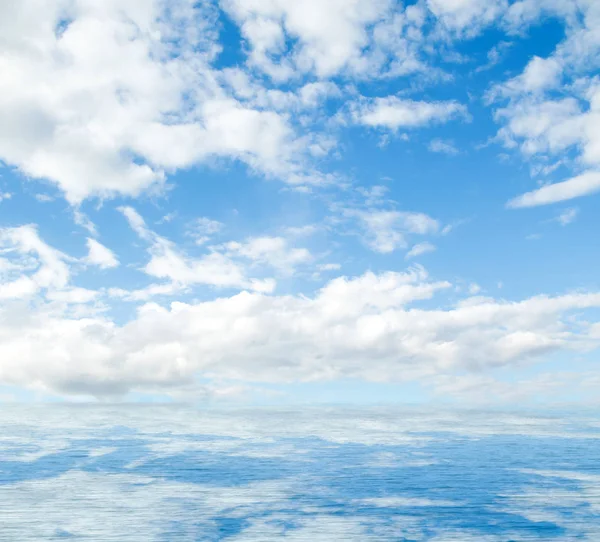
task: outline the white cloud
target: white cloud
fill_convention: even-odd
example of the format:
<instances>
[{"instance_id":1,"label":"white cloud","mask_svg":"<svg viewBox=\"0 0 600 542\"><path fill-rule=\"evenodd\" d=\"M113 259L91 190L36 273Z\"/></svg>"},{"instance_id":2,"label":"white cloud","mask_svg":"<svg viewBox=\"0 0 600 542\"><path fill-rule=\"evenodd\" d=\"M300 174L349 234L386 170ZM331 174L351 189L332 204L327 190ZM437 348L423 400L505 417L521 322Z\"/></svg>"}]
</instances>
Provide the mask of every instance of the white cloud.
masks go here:
<instances>
[{"instance_id":1,"label":"white cloud","mask_svg":"<svg viewBox=\"0 0 600 542\"><path fill-rule=\"evenodd\" d=\"M29 297L36 293L39 287L34 280L27 277L20 277L8 282L0 285L0 299L20 299Z\"/></svg>"},{"instance_id":2,"label":"white cloud","mask_svg":"<svg viewBox=\"0 0 600 542\"><path fill-rule=\"evenodd\" d=\"M147 226L143 218L133 207L124 206L117 208L125 217L131 227L139 237L147 241L150 241L156 236Z\"/></svg>"},{"instance_id":3,"label":"white cloud","mask_svg":"<svg viewBox=\"0 0 600 542\"><path fill-rule=\"evenodd\" d=\"M70 279L70 270L66 260L68 259L66 255L48 245L39 237L36 227L31 225L0 229L0 246L2 254L8 256L8 260L2 259L6 264L0 266L0 272L5 271L1 276L0 289L0 299L16 299L27 298L42 290L60 290L67 287Z\"/></svg>"},{"instance_id":4,"label":"white cloud","mask_svg":"<svg viewBox=\"0 0 600 542\"><path fill-rule=\"evenodd\" d=\"M0 192L0 202L2 202L4 200L8 200L12 198L12 194L8 192Z\"/></svg>"},{"instance_id":5,"label":"white cloud","mask_svg":"<svg viewBox=\"0 0 600 542\"><path fill-rule=\"evenodd\" d=\"M425 235L438 233L440 226L439 222L423 213L373 209L368 210L346 209L343 215L358 219L360 225L364 232L364 242L374 251L385 254L407 246L407 234Z\"/></svg>"},{"instance_id":6,"label":"white cloud","mask_svg":"<svg viewBox=\"0 0 600 542\"><path fill-rule=\"evenodd\" d=\"M313 258L310 252L305 248L298 248L290 247L288 240L282 237L270 237L264 236L258 237L250 238L243 242L229 242L224 246L228 254L247 259L255 263L269 266L285 274L292 274L297 266L311 262Z\"/></svg>"},{"instance_id":7,"label":"white cloud","mask_svg":"<svg viewBox=\"0 0 600 542\"><path fill-rule=\"evenodd\" d=\"M579 208L567 208L556 217L556 221L560 223L563 227L573 222L577 217L579 213Z\"/></svg>"},{"instance_id":8,"label":"white cloud","mask_svg":"<svg viewBox=\"0 0 600 542\"><path fill-rule=\"evenodd\" d=\"M149 229L141 216L132 207L121 207L121 211L139 237L149 243L150 260L143 268L144 272L151 277L169 280L171 285L153 285L150 290L146 289L131 293L134 299L140 296L155 293L166 293L171 294L187 287L200 284L218 287L227 287L239 289L248 289L264 292L271 292L275 286L275 282L271 279L260 280L247 278L244 267L233 260L226 254L215 251L210 252L197 258L190 257L182 253L173 242L158 235Z\"/></svg>"},{"instance_id":9,"label":"white cloud","mask_svg":"<svg viewBox=\"0 0 600 542\"><path fill-rule=\"evenodd\" d=\"M436 123L443 123L458 117L463 117L467 115L466 108L461 104L455 101L437 102L413 101L392 96L369 99L363 99L351 105L351 114L355 123L373 127L384 127L394 131L400 128L413 128L425 126Z\"/></svg>"},{"instance_id":10,"label":"white cloud","mask_svg":"<svg viewBox=\"0 0 600 542\"><path fill-rule=\"evenodd\" d=\"M529 62L525 68L523 73L504 84L493 87L488 99L494 99L500 95L507 96L512 96L527 93L538 93L555 88L560 84L560 80L562 76L562 67L558 60L552 57L544 58L534 56Z\"/></svg>"},{"instance_id":11,"label":"white cloud","mask_svg":"<svg viewBox=\"0 0 600 542\"><path fill-rule=\"evenodd\" d=\"M247 288L259 291L272 291L274 287L274 280L253 280L246 278L243 268L225 255L218 253L210 253L199 258L189 258L179 252L173 244L167 241L161 240L153 245L151 250L152 256L150 260L143 268L144 272L153 277L163 279L167 279L183 287L198 284L210 285L220 287Z\"/></svg>"},{"instance_id":12,"label":"white cloud","mask_svg":"<svg viewBox=\"0 0 600 542\"><path fill-rule=\"evenodd\" d=\"M297 137L287 115L248 106L230 96L218 83L219 75L212 65L218 51L214 5L181 0L166 5L158 0L139 3L98 2L55 0L41 4L35 0L26 0L1 9L3 44L0 65L3 75L0 85L0 158L30 177L51 180L74 205L91 196L109 197L118 194L135 196L146 190L161 190L168 172L219 156L242 161L255 171L296 183L317 182L317 176L303 163L313 136Z\"/></svg>"},{"instance_id":13,"label":"white cloud","mask_svg":"<svg viewBox=\"0 0 600 542\"><path fill-rule=\"evenodd\" d=\"M307 237L312 235L318 232L320 228L317 224L308 224L303 226L298 226L286 227L284 231L291 237Z\"/></svg>"},{"instance_id":14,"label":"white cloud","mask_svg":"<svg viewBox=\"0 0 600 542\"><path fill-rule=\"evenodd\" d=\"M0 308L0 381L6 384L34 388L61 394L115 395L132 390L162 393L194 392L198 376L246 381L283 382L354 378L375 381L401 381L430 378L439 375L490 370L497 367L518 365L548 352L569 349L588 349L598 345L588 323L573 315L600 305L599 293L570 294L557 297L535 297L515 303L474 297L445 309L421 309L413 304L451 287L450 283L430 280L422 267L416 267L404 273L367 273L356 278L335 278L313 296L270 296L246 292L209 301L190 303L176 302L165 308L150 302L138 308L136 317L122 326L97 314L78 319L49 306Z\"/></svg>"},{"instance_id":15,"label":"white cloud","mask_svg":"<svg viewBox=\"0 0 600 542\"><path fill-rule=\"evenodd\" d=\"M503 41L490 49L487 54L487 63L476 68L475 72L478 73L489 70L500 63L504 58L508 49L512 46L512 43L507 41Z\"/></svg>"},{"instance_id":16,"label":"white cloud","mask_svg":"<svg viewBox=\"0 0 600 542\"><path fill-rule=\"evenodd\" d=\"M60 290L52 290L47 293L46 298L51 301L58 301L65 305L82 305L90 303L96 300L100 295L98 291L91 290L77 287L72 287L72 288Z\"/></svg>"},{"instance_id":17,"label":"white cloud","mask_svg":"<svg viewBox=\"0 0 600 542\"><path fill-rule=\"evenodd\" d=\"M95 224L89 219L90 218L77 207L72 208L73 214L73 218L75 223L80 226L87 230L90 235L94 236L98 236L97 230Z\"/></svg>"},{"instance_id":18,"label":"white cloud","mask_svg":"<svg viewBox=\"0 0 600 542\"><path fill-rule=\"evenodd\" d=\"M519 148L526 158L534 162L534 171L548 172L559 165L570 167L575 172L587 169L596 169L600 164L600 85L596 74L600 66L600 12L597 2L586 0L571 2L557 0L523 1L512 3L503 22L509 30L519 32L544 15L558 16L565 25L565 37L547 58L534 56L521 74L491 88L488 95L490 101L508 98L508 103L496 111L496 120L503 124L498 133L498 140L510 148ZM553 188L540 193L553 197L563 190L583 194L591 193L578 184L586 179L591 182L592 171L575 178L567 185L558 182Z\"/></svg>"},{"instance_id":19,"label":"white cloud","mask_svg":"<svg viewBox=\"0 0 600 542\"><path fill-rule=\"evenodd\" d=\"M508 84L515 84L516 88L509 87L509 91L530 92L538 92L553 88L560 84L560 79L562 75L562 67L559 62L554 58L542 58L535 56L527 65L522 75Z\"/></svg>"},{"instance_id":20,"label":"white cloud","mask_svg":"<svg viewBox=\"0 0 600 542\"><path fill-rule=\"evenodd\" d=\"M173 282L168 282L170 283L151 284L145 287L132 290L128 290L116 287L107 288L107 294L110 298L117 299L121 299L133 302L146 302L160 296L172 296L181 294L185 287L186 286Z\"/></svg>"},{"instance_id":21,"label":"white cloud","mask_svg":"<svg viewBox=\"0 0 600 542\"><path fill-rule=\"evenodd\" d=\"M160 220L159 220L155 223L160 224L169 223L173 221L178 215L177 211L176 211L165 214Z\"/></svg>"},{"instance_id":22,"label":"white cloud","mask_svg":"<svg viewBox=\"0 0 600 542\"><path fill-rule=\"evenodd\" d=\"M187 234L193 237L197 245L202 245L209 241L213 235L219 232L223 228L224 224L218 221L204 217L199 217L193 221L189 228Z\"/></svg>"},{"instance_id":23,"label":"white cloud","mask_svg":"<svg viewBox=\"0 0 600 542\"><path fill-rule=\"evenodd\" d=\"M60 314L84 318L104 309L97 302L100 292L72 285L72 265L81 261L89 263L86 258L79 261L50 246L40 238L36 225L26 225L17 227L0 229L0 311L8 310L12 307L25 307L30 303L34 305L48 303L51 310L57 310Z\"/></svg>"},{"instance_id":24,"label":"white cloud","mask_svg":"<svg viewBox=\"0 0 600 542\"><path fill-rule=\"evenodd\" d=\"M259 68L276 80L285 80L297 73L314 73L320 78L334 75L345 69L359 72L365 69L362 51L369 43L368 27L382 18L388 11L392 3L388 0L332 0L325 2L318 0L307 0L301 3L290 0L271 0L266 2L254 0L222 0L221 4L240 25L242 34L250 46L250 63ZM298 40L292 52L288 55L286 40Z\"/></svg>"},{"instance_id":25,"label":"white cloud","mask_svg":"<svg viewBox=\"0 0 600 542\"><path fill-rule=\"evenodd\" d=\"M96 240L92 238L87 239L88 254L84 261L92 265L96 265L103 269L115 268L120 264L114 253Z\"/></svg>"},{"instance_id":26,"label":"white cloud","mask_svg":"<svg viewBox=\"0 0 600 542\"><path fill-rule=\"evenodd\" d=\"M436 246L431 243L427 242L423 242L415 245L408 251L405 258L408 259L414 258L424 254L432 252L436 250Z\"/></svg>"},{"instance_id":27,"label":"white cloud","mask_svg":"<svg viewBox=\"0 0 600 542\"><path fill-rule=\"evenodd\" d=\"M563 156L568 151L574 148L578 155L577 159L585 165L592 166L600 165L600 130L597 125L600 114L600 86L588 82L586 92L579 97L569 97L558 100L548 100L526 97L510 103L507 107L500 109L496 112L496 119L506 123L498 132L498 139L510 148L518 146L526 157L533 158L551 157L555 155Z\"/></svg>"},{"instance_id":28,"label":"white cloud","mask_svg":"<svg viewBox=\"0 0 600 542\"><path fill-rule=\"evenodd\" d=\"M521 404L542 401L547 404L565 403L574 401L584 403L591 403L596 399L594 395L594 385L597 381L598 374L585 371L556 371L554 372L541 372L531 377L522 377L513 374L510 378L502 379L485 374L441 375L434 378L430 381L434 395L448 399L453 399L463 403L486 404Z\"/></svg>"},{"instance_id":29,"label":"white cloud","mask_svg":"<svg viewBox=\"0 0 600 542\"><path fill-rule=\"evenodd\" d=\"M252 79L248 72L239 67L223 69L221 76L226 85L231 88L235 96L260 109L271 109L275 111L300 113L304 115L319 114L317 108L321 106L330 98L343 96L341 89L334 83L330 81L317 81L303 84L297 81L298 86L293 85L291 89L282 90L278 88L270 88L263 85L259 79Z\"/></svg>"},{"instance_id":30,"label":"white cloud","mask_svg":"<svg viewBox=\"0 0 600 542\"><path fill-rule=\"evenodd\" d=\"M157 105L156 98L165 99L166 107L172 107L176 89L172 78L166 77L165 66L150 59L151 29L147 26L158 16L156 4L150 3L143 9L129 7L120 12L112 2L102 4L51 2L44 5L26 1L10 7L2 18L5 43L0 61L4 72L12 75L2 78L0 108L3 129L0 133L0 155L6 162L16 165L28 176L47 178L57 183L73 202L95 192L121 191L134 194L162 179L162 174L146 164L138 166L123 156L129 145L122 139L127 130L142 121L155 120L162 111ZM122 40L133 30L135 22L148 31L131 40ZM55 29L60 20L73 19L63 33L56 35ZM103 42L102 55L85 44ZM133 98L133 103L128 106L119 103L118 89L123 92L123 104ZM155 88L154 97L143 88Z\"/></svg>"},{"instance_id":31,"label":"white cloud","mask_svg":"<svg viewBox=\"0 0 600 542\"><path fill-rule=\"evenodd\" d=\"M429 15L424 3L419 2L412 5L403 6L396 2L394 13L376 24L373 30L373 42L371 50L365 54L365 68L370 76L374 77L389 78L404 77L411 75L430 81L441 79L445 77L443 71L428 62L423 50L427 39L425 30Z\"/></svg>"},{"instance_id":32,"label":"white cloud","mask_svg":"<svg viewBox=\"0 0 600 542\"><path fill-rule=\"evenodd\" d=\"M48 203L54 201L54 197L51 196L47 194L40 193L35 195L36 200L42 203Z\"/></svg>"},{"instance_id":33,"label":"white cloud","mask_svg":"<svg viewBox=\"0 0 600 542\"><path fill-rule=\"evenodd\" d=\"M221 245L209 246L204 254L198 257L192 257L184 253L171 241L150 230L141 216L131 207L119 208L140 238L148 242L150 259L142 269L148 275L155 278L169 280L170 284L155 284L143 289L129 292L118 289L112 289L113 296L134 300L148 299L155 295L172 295L193 285L205 285L243 289L269 293L275 289L276 283L273 278L252 278L248 276L253 272L274 271L282 275L293 275L298 267L311 263L314 258L307 249L291 246L289 240L283 237L264 236L249 238L243 241L230 241ZM204 245L211 235L219 231L223 225L219 222L204 218L194 222L190 234L200 235L198 245Z\"/></svg>"},{"instance_id":34,"label":"white cloud","mask_svg":"<svg viewBox=\"0 0 600 542\"><path fill-rule=\"evenodd\" d=\"M550 204L565 201L584 196L600 191L600 172L590 171L562 182L546 185L538 189L519 196L508 202L507 206L510 208L518 208L531 207Z\"/></svg>"},{"instance_id":35,"label":"white cloud","mask_svg":"<svg viewBox=\"0 0 600 542\"><path fill-rule=\"evenodd\" d=\"M320 264L317 268L321 271L334 271L339 270L341 269L341 265L337 263L329 263L327 264Z\"/></svg>"},{"instance_id":36,"label":"white cloud","mask_svg":"<svg viewBox=\"0 0 600 542\"><path fill-rule=\"evenodd\" d=\"M589 19L589 15L593 13L594 5L594 0L583 0L575 2L568 0L519 0L511 4L505 15L504 22L510 30L521 30L534 23L541 17L550 15L558 17L564 20L569 27L578 26L581 21L580 16L584 14L584 20Z\"/></svg>"},{"instance_id":37,"label":"white cloud","mask_svg":"<svg viewBox=\"0 0 600 542\"><path fill-rule=\"evenodd\" d=\"M459 151L456 147L452 141L448 141L437 138L430 141L428 148L431 152L446 154L451 155L455 155L459 153Z\"/></svg>"},{"instance_id":38,"label":"white cloud","mask_svg":"<svg viewBox=\"0 0 600 542\"><path fill-rule=\"evenodd\" d=\"M469 286L468 290L469 294L474 295L476 295L480 293L482 289L481 286L476 283L471 283Z\"/></svg>"},{"instance_id":39,"label":"white cloud","mask_svg":"<svg viewBox=\"0 0 600 542\"><path fill-rule=\"evenodd\" d=\"M527 156L533 156L545 153L555 153L562 152L579 141L582 135L580 122L582 118L580 106L577 100L571 97L556 101L541 101L537 99L526 98L497 111L496 116L497 121L505 121L506 125L500 129L498 136L507 146L512 147L520 145L521 151Z\"/></svg>"},{"instance_id":40,"label":"white cloud","mask_svg":"<svg viewBox=\"0 0 600 542\"><path fill-rule=\"evenodd\" d=\"M504 12L508 4L507 0L427 0L427 6L438 19L443 28L459 33L474 34L478 32L484 27L492 22Z\"/></svg>"},{"instance_id":41,"label":"white cloud","mask_svg":"<svg viewBox=\"0 0 600 542\"><path fill-rule=\"evenodd\" d=\"M365 239L366 244L373 250L380 253L390 253L399 248L404 248L406 244L405 234L398 228L397 223L398 217L396 212L392 211L377 211L373 212L362 212L358 216L366 232Z\"/></svg>"},{"instance_id":42,"label":"white cloud","mask_svg":"<svg viewBox=\"0 0 600 542\"><path fill-rule=\"evenodd\" d=\"M141 268L147 282L131 290L109 286L97 292L73 285L76 267L88 263L107 269L120 265L112 251L92 238L96 229L77 205L87 197L131 196L164 189L167 174L217 159L239 160L254 172L298 186L338 179L313 170L312 159L325 156L337 145L332 130L315 131L316 124L339 127L345 123L399 131L469 118L466 106L456 101L430 101L394 96L361 98L356 85L369 79L415 74L403 94L419 90L420 83L451 76L428 66L427 57L451 60L453 40L471 37L496 19L511 32L521 31L543 14L560 15L566 24L565 39L549 57L533 57L521 73L489 89L500 127L497 139L534 161L533 170L550 174L555 167L573 167L572 179L539 187L508 202L510 208L546 205L600 191L600 85L594 73L599 61L599 3L591 1L531 0L424 0L406 7L387 0L222 0L221 5L240 26L248 61L221 70L216 67L220 51L216 4L189 0L128 2L71 0L25 1L1 5L0 160L28 177L50 180L72 204L76 222L90 231L87 256L77 260L44 243L33 225L0 229L0 382L63 393L108 396L133 390L156 391L196 390L198 376L282 382L354 378L388 381L416 379L516 365L553 350L596 347L599 325L583 321L585 308L600 306L599 294L572 294L513 302L477 297L479 286L471 284L466 301L425 310L416 303L451 287L443 280L430 280L420 266L403 273L373 273L333 279L316 293L275 295L275 277L337 271L341 265L323 263L299 242L316 227L287 228L279 235L261 235L215 244L223 224L203 216L188 231L197 242L188 251L153 231L133 208L120 209L148 249ZM383 255L408 247L407 260L435 249L433 243L413 241L413 236L442 235L450 230L425 213L397 211L380 186L363 192L360 204L344 201L332 221L353 225L366 246ZM107 315L107 300L149 301L154 297L193 293L198 286L219 287L219 299L142 305L130 323L118 324ZM451 140L432 138L428 145L431 152L458 153ZM487 386L486 379L439 382L439 388ZM332 121L325 101L340 98L350 104ZM574 220L577 211L569 208L555 219L564 225Z\"/></svg>"}]
</instances>

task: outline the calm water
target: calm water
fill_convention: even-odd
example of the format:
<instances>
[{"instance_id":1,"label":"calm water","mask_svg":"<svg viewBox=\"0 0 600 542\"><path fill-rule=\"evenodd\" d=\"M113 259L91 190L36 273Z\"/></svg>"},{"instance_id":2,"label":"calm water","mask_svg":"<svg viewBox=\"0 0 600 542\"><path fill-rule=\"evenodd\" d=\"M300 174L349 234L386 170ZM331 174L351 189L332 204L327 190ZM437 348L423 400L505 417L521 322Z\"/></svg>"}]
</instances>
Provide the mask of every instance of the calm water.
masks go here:
<instances>
[{"instance_id":1,"label":"calm water","mask_svg":"<svg viewBox=\"0 0 600 542\"><path fill-rule=\"evenodd\" d=\"M534 414L428 411L381 408L355 409L314 408L304 409L200 410L172 407L47 406L43 407L2 406L0 413L0 540L14 542L53 540L120 541L376 541L470 541L579 540L600 541L600 417L589 413Z\"/></svg>"}]
</instances>

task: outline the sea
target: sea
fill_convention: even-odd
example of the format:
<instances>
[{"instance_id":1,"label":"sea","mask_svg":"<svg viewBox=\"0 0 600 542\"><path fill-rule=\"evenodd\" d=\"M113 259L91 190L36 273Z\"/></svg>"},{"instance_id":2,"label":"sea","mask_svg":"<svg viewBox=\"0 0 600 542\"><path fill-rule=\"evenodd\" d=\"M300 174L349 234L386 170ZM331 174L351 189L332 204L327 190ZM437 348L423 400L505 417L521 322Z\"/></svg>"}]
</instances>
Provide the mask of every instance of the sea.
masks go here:
<instances>
[{"instance_id":1,"label":"sea","mask_svg":"<svg viewBox=\"0 0 600 542\"><path fill-rule=\"evenodd\" d=\"M492 410L375 406L263 407L237 408L160 405L54 404L20 405L0 404L0 540L9 542L70 541L210 541L247 542L270 541L390 541L417 542L600 541L600 412L591 410Z\"/></svg>"}]
</instances>

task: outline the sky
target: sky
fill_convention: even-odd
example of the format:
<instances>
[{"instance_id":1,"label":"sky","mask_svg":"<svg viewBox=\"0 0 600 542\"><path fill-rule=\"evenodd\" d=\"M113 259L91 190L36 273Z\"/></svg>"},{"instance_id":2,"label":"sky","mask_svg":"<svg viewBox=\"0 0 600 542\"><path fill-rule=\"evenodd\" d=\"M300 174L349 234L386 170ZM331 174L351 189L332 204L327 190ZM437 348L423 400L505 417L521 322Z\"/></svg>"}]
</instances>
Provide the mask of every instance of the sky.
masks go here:
<instances>
[{"instance_id":1,"label":"sky","mask_svg":"<svg viewBox=\"0 0 600 542\"><path fill-rule=\"evenodd\" d=\"M304 0L168 0L26 0L0 3L0 301L0 401L167 401L264 403L381 402L536 405L558 402L593 403L600 387L597 364L600 335L600 4L595 0Z\"/></svg>"}]
</instances>

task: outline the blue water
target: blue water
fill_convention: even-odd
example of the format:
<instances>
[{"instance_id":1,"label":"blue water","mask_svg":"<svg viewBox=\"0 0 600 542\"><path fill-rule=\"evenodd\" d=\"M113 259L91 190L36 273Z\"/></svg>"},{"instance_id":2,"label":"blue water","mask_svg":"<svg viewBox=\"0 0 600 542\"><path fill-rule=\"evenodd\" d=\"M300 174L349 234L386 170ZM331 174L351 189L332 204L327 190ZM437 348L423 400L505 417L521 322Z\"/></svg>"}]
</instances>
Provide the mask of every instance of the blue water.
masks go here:
<instances>
[{"instance_id":1,"label":"blue water","mask_svg":"<svg viewBox=\"0 0 600 542\"><path fill-rule=\"evenodd\" d=\"M397 541L600 541L600 415L588 412L533 413L420 410L393 408L338 408L207 410L170 406L3 406L0 411L0 540L14 542L53 540L136 541Z\"/></svg>"}]
</instances>

